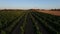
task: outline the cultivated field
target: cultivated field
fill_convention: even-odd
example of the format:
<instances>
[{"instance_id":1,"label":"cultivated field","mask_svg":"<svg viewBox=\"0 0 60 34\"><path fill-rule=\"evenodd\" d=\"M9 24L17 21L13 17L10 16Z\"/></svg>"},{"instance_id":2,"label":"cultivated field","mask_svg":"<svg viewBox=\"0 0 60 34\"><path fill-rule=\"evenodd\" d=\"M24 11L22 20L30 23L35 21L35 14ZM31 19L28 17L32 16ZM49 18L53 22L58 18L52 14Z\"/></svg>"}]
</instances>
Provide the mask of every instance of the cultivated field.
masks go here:
<instances>
[{"instance_id":1,"label":"cultivated field","mask_svg":"<svg viewBox=\"0 0 60 34\"><path fill-rule=\"evenodd\" d=\"M51 12L52 14L49 13L50 14L46 14L49 12L39 11L33 10L35 11L31 10L3 10L1 11L0 12L0 33L3 34L60 34L60 16L52 15L53 14L56 14L57 12L55 13ZM44 12L44 13L43 14L43 12ZM60 13L58 13L58 14L59 14Z\"/></svg>"},{"instance_id":2,"label":"cultivated field","mask_svg":"<svg viewBox=\"0 0 60 34\"><path fill-rule=\"evenodd\" d=\"M47 10L41 11L42 10L38 10L36 11L41 12L53 15L60 16L60 11L51 11Z\"/></svg>"}]
</instances>

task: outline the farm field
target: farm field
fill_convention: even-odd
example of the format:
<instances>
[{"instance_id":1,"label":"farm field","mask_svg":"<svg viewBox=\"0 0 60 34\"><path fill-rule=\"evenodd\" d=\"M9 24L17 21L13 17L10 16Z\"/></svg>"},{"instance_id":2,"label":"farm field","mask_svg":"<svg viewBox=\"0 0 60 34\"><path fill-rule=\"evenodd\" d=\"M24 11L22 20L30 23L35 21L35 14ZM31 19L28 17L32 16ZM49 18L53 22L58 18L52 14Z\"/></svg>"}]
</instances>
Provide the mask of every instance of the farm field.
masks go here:
<instances>
[{"instance_id":1,"label":"farm field","mask_svg":"<svg viewBox=\"0 0 60 34\"><path fill-rule=\"evenodd\" d=\"M17 10L13 11L15 10L9 11L11 10L6 10L4 11L0 11L0 33L3 34L60 34L60 16L53 15L45 13L35 11L29 10Z\"/></svg>"},{"instance_id":2,"label":"farm field","mask_svg":"<svg viewBox=\"0 0 60 34\"><path fill-rule=\"evenodd\" d=\"M45 13L54 15L59 16L60 16L60 11L54 11L46 10L42 11L40 10L36 10L36 11Z\"/></svg>"}]
</instances>

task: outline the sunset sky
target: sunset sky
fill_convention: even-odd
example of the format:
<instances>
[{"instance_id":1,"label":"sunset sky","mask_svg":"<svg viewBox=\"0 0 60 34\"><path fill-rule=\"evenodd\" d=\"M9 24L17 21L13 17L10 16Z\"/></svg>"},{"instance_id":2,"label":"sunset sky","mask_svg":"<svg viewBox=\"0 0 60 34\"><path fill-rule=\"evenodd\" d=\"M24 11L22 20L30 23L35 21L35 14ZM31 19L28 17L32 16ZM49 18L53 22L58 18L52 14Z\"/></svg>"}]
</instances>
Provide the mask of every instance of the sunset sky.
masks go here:
<instances>
[{"instance_id":1,"label":"sunset sky","mask_svg":"<svg viewBox=\"0 0 60 34\"><path fill-rule=\"evenodd\" d=\"M60 0L0 0L0 9L5 9L6 8L13 9L11 8L15 9L13 8L17 9L15 8L20 9L18 8L22 9L21 8L25 9L36 8L47 9L56 8L60 8Z\"/></svg>"}]
</instances>

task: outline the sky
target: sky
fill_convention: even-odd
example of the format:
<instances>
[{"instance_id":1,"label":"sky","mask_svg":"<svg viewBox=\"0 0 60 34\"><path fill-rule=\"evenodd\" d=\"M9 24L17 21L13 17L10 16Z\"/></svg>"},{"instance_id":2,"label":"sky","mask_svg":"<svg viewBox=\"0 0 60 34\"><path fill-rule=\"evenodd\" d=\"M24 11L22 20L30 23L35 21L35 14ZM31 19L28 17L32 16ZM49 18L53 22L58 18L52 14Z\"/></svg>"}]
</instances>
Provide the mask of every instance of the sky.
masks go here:
<instances>
[{"instance_id":1,"label":"sky","mask_svg":"<svg viewBox=\"0 0 60 34\"><path fill-rule=\"evenodd\" d=\"M33 8L46 9L51 9L56 8L60 8L60 0L0 0L0 9L29 9Z\"/></svg>"}]
</instances>

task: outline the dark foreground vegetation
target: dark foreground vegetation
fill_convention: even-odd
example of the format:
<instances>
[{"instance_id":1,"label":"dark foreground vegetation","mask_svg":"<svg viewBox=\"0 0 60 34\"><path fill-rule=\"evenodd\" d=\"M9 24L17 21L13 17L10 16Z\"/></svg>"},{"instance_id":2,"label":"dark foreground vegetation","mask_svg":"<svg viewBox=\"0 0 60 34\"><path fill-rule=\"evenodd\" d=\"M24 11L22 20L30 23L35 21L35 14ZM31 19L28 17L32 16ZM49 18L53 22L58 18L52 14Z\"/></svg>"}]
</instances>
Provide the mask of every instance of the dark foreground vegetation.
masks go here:
<instances>
[{"instance_id":1,"label":"dark foreground vegetation","mask_svg":"<svg viewBox=\"0 0 60 34\"><path fill-rule=\"evenodd\" d=\"M0 13L0 34L60 34L60 16L57 16L44 13L31 10L1 10Z\"/></svg>"}]
</instances>

